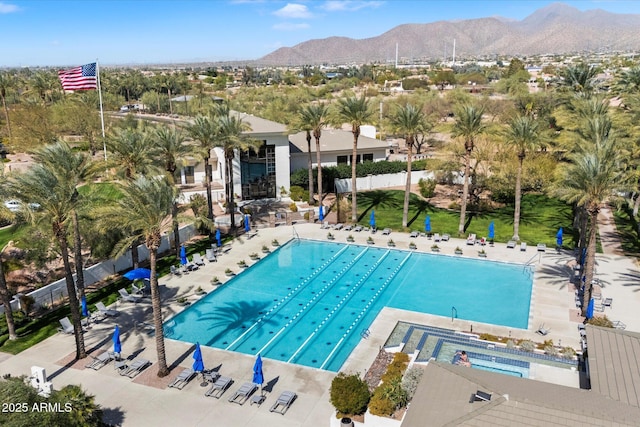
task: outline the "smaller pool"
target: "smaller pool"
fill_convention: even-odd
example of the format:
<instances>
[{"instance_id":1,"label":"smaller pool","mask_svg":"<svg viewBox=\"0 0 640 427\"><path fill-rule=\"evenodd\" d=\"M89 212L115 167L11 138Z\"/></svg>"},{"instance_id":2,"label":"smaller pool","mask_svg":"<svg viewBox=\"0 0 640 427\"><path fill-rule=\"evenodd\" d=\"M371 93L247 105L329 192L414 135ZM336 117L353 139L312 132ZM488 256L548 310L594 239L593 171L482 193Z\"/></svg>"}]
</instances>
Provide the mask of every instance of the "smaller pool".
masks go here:
<instances>
[{"instance_id":1,"label":"smaller pool","mask_svg":"<svg viewBox=\"0 0 640 427\"><path fill-rule=\"evenodd\" d=\"M471 367L477 369L508 375L523 378L529 378L529 369L500 363L476 359L471 358L471 363L472 363Z\"/></svg>"},{"instance_id":2,"label":"smaller pool","mask_svg":"<svg viewBox=\"0 0 640 427\"><path fill-rule=\"evenodd\" d=\"M455 358L455 354L460 351L465 350L469 358L472 368L499 373L522 378L529 378L529 370L530 364L528 361L518 360L496 355L477 352L480 349L469 346L462 346L457 343L443 343L436 358L437 361L452 363Z\"/></svg>"}]
</instances>

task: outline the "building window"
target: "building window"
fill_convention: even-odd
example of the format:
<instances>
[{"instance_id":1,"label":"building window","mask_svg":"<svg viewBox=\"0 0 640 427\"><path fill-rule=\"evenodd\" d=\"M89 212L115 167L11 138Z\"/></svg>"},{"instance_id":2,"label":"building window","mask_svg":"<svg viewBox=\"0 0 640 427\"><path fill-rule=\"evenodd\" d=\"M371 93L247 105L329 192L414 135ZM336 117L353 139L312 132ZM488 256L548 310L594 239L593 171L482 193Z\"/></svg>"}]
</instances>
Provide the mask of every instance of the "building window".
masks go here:
<instances>
[{"instance_id":1,"label":"building window","mask_svg":"<svg viewBox=\"0 0 640 427\"><path fill-rule=\"evenodd\" d=\"M195 177L195 170L194 166L186 166L184 169L185 180L185 184L194 184L195 182L194 175Z\"/></svg>"},{"instance_id":2,"label":"building window","mask_svg":"<svg viewBox=\"0 0 640 427\"><path fill-rule=\"evenodd\" d=\"M349 156L344 155L342 156L337 156L337 164L348 164L348 158Z\"/></svg>"},{"instance_id":3,"label":"building window","mask_svg":"<svg viewBox=\"0 0 640 427\"><path fill-rule=\"evenodd\" d=\"M370 161L368 162L373 162L373 153L368 153L370 154L363 154L363 161L365 162Z\"/></svg>"}]
</instances>

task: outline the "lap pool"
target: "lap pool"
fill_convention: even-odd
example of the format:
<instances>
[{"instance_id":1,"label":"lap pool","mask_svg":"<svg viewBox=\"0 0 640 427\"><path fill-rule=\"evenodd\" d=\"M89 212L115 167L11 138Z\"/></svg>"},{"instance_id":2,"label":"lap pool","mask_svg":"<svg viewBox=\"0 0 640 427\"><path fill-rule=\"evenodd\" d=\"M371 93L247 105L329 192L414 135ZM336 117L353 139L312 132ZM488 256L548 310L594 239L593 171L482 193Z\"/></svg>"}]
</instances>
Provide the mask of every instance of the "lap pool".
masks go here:
<instances>
[{"instance_id":1,"label":"lap pool","mask_svg":"<svg viewBox=\"0 0 640 427\"><path fill-rule=\"evenodd\" d=\"M529 266L375 247L294 239L166 322L164 329L168 338L254 355L337 372L384 306L448 317L454 312L459 319L524 329L528 328L533 272Z\"/></svg>"}]
</instances>

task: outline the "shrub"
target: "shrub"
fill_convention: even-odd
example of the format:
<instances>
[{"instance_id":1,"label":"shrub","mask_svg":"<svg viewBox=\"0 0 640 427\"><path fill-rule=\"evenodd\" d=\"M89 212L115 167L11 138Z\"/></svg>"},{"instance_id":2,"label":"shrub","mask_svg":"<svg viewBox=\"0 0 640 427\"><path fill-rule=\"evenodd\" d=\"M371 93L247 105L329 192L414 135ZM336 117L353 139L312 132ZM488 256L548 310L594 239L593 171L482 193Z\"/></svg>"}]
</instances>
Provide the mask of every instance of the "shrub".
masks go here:
<instances>
[{"instance_id":1,"label":"shrub","mask_svg":"<svg viewBox=\"0 0 640 427\"><path fill-rule=\"evenodd\" d=\"M611 320L606 316L601 316L603 317L594 317L588 320L587 323L596 326L604 327L613 328L613 324Z\"/></svg>"},{"instance_id":2,"label":"shrub","mask_svg":"<svg viewBox=\"0 0 640 427\"><path fill-rule=\"evenodd\" d=\"M536 345L533 341L529 340L524 340L519 343L519 345L521 350L527 352L532 352L536 349Z\"/></svg>"},{"instance_id":3,"label":"shrub","mask_svg":"<svg viewBox=\"0 0 640 427\"><path fill-rule=\"evenodd\" d=\"M375 390L369 406L370 412L374 415L386 416L391 415L395 412L395 410L406 405L408 401L408 395L402 386L402 378L399 374L394 377L386 381Z\"/></svg>"},{"instance_id":4,"label":"shrub","mask_svg":"<svg viewBox=\"0 0 640 427\"><path fill-rule=\"evenodd\" d=\"M554 357L558 355L558 350L552 345L545 345L543 351L544 349L545 354L549 355Z\"/></svg>"},{"instance_id":5,"label":"shrub","mask_svg":"<svg viewBox=\"0 0 640 427\"><path fill-rule=\"evenodd\" d=\"M573 359L576 355L576 351L571 347L563 347L560 351L561 356L566 359Z\"/></svg>"},{"instance_id":6,"label":"shrub","mask_svg":"<svg viewBox=\"0 0 640 427\"><path fill-rule=\"evenodd\" d=\"M305 212L303 216L304 220L308 221L310 217L310 214L308 210L307 212Z\"/></svg>"},{"instance_id":7,"label":"shrub","mask_svg":"<svg viewBox=\"0 0 640 427\"><path fill-rule=\"evenodd\" d=\"M292 212L296 212L298 211L298 207L297 207L296 203L292 202L289 206L289 208Z\"/></svg>"},{"instance_id":8,"label":"shrub","mask_svg":"<svg viewBox=\"0 0 640 427\"><path fill-rule=\"evenodd\" d=\"M309 192L303 188L299 186L291 186L290 189L290 196L292 200L297 200L299 201L308 200Z\"/></svg>"},{"instance_id":9,"label":"shrub","mask_svg":"<svg viewBox=\"0 0 640 427\"><path fill-rule=\"evenodd\" d=\"M408 400L412 399L414 395L423 373L422 369L414 366L407 371L404 376L402 380L402 388L406 391Z\"/></svg>"},{"instance_id":10,"label":"shrub","mask_svg":"<svg viewBox=\"0 0 640 427\"><path fill-rule=\"evenodd\" d=\"M422 179L422 178L418 181L419 191L421 195L421 196L425 198L429 198L433 197L435 191L436 185L436 181L432 179Z\"/></svg>"},{"instance_id":11,"label":"shrub","mask_svg":"<svg viewBox=\"0 0 640 427\"><path fill-rule=\"evenodd\" d=\"M398 352L397 354L396 352L392 361L388 366L386 371L381 378L383 382L387 383L393 381L397 377L401 378L403 374L407 367L409 361L409 357L406 353Z\"/></svg>"},{"instance_id":12,"label":"shrub","mask_svg":"<svg viewBox=\"0 0 640 427\"><path fill-rule=\"evenodd\" d=\"M366 383L356 374L347 375L341 372L333 379L330 390L330 401L339 413L350 414L358 415L365 412L371 396Z\"/></svg>"},{"instance_id":13,"label":"shrub","mask_svg":"<svg viewBox=\"0 0 640 427\"><path fill-rule=\"evenodd\" d=\"M379 387L374 394L369 405L369 410L373 415L384 416L388 416L393 414L396 408L394 403L389 399L383 396L382 393L378 393Z\"/></svg>"},{"instance_id":14,"label":"shrub","mask_svg":"<svg viewBox=\"0 0 640 427\"><path fill-rule=\"evenodd\" d=\"M509 349L514 349L516 347L515 343L512 339L508 339L506 343L506 347Z\"/></svg>"}]
</instances>

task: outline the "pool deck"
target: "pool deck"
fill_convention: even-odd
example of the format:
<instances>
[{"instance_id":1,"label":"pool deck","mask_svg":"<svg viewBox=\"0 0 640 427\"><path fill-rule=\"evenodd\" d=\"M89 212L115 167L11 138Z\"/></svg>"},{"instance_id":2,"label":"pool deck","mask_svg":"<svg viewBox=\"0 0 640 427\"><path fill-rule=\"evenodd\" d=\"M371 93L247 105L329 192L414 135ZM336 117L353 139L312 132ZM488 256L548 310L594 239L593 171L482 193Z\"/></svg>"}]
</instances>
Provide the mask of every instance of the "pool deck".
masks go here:
<instances>
[{"instance_id":1,"label":"pool deck","mask_svg":"<svg viewBox=\"0 0 640 427\"><path fill-rule=\"evenodd\" d=\"M83 368L91 359L73 363L74 341L72 336L58 334L16 356L0 353L0 374L29 375L32 365L44 367L55 388L60 389L66 384L81 384L105 410L105 421L115 425L144 426L174 425L177 419L181 425L198 426L210 425L239 426L271 425L312 427L326 426L334 410L329 401L329 386L335 374L264 358L264 372L267 397L261 407L247 403L242 406L225 401L246 381L251 381L254 358L246 355L202 347L205 367L219 369L220 374L232 377L235 381L220 400L205 396L200 377L192 380L183 390L167 388L167 384L184 368L192 366L193 345L167 339L165 343L168 364L172 367L171 375L163 379L157 379L155 363L133 379L118 375L111 363L97 371ZM383 310L370 327L371 335L357 346L343 366L344 371L365 373L398 320L459 330L530 339L539 343L550 338L556 345L580 347L577 325L582 321L575 307L573 285L571 281L573 253L548 248L545 252L537 252L535 247L508 249L503 242L492 247L484 246L488 260L533 264L535 270L529 326L527 330L509 328L387 308ZM254 238L240 237L231 244L231 249L212 263L181 277L167 276L160 278L165 320L184 308L175 301L181 295L196 301L195 289L200 286L207 291L214 289L209 280L215 276L225 281L225 267L239 272L238 261L252 262L248 255L253 252L261 254L262 245L270 246L275 237L282 245L296 234L303 238L326 240L327 231L315 223L260 229ZM640 317L634 314L640 305L640 271L634 259L614 254L598 254L596 276L601 284L603 297L613 298L613 305L604 312L610 319L625 322L627 330L640 331ZM85 332L86 348L94 355L111 348L111 334L115 324L120 325L124 357L143 357L153 362L157 360L154 340L139 326L140 322L151 322L151 306L147 298L138 304L119 302L112 307L120 311L119 317L104 319ZM394 240L397 249L408 249L409 242L415 242L418 251L429 252L433 241L425 237L410 238L408 233L393 232L388 237L378 233L373 236L376 246L386 246L389 237ZM465 256L477 258L480 245L469 246L464 239L453 239L438 243L441 254L453 256L455 246L462 247ZM268 411L283 390L295 391L299 396L284 416ZM356 244L364 244L370 233L331 230L336 242L345 242L348 235L353 235ZM577 387L577 375L568 374L554 382ZM534 333L541 324L550 330L546 338ZM543 371L536 378L544 379Z\"/></svg>"}]
</instances>

